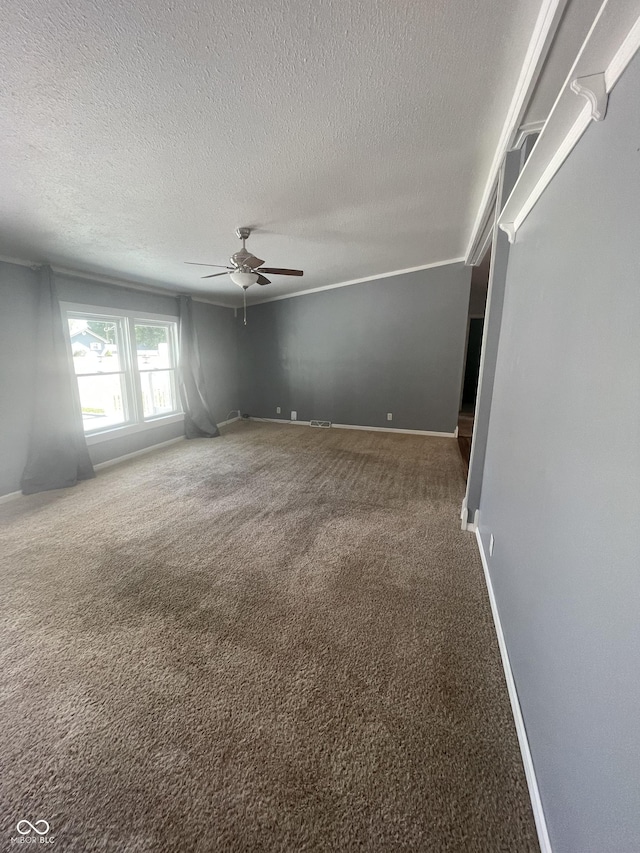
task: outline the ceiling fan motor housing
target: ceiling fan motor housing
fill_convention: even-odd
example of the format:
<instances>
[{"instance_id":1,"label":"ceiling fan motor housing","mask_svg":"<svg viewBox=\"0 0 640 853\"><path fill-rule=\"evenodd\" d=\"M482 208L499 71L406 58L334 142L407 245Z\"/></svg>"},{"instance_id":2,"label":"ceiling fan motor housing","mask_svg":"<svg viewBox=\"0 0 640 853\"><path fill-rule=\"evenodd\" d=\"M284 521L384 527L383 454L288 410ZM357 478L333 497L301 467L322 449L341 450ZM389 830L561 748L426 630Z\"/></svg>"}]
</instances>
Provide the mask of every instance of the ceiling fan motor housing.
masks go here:
<instances>
[{"instance_id":1,"label":"ceiling fan motor housing","mask_svg":"<svg viewBox=\"0 0 640 853\"><path fill-rule=\"evenodd\" d=\"M282 275L294 275L299 276L303 275L303 271L278 268L261 268L265 262L246 249L246 239L250 236L252 228L247 227L237 227L235 234L242 242L242 248L231 256L229 260L231 266L226 268L231 281L240 287L245 291L251 284L267 285L271 283L269 279L264 276L264 272ZM212 278L227 274L226 272L210 274L202 278ZM215 264L211 266L221 266Z\"/></svg>"},{"instance_id":2,"label":"ceiling fan motor housing","mask_svg":"<svg viewBox=\"0 0 640 853\"><path fill-rule=\"evenodd\" d=\"M243 249L231 255L230 262L237 267L244 267L246 259L253 257L252 254L245 249Z\"/></svg>"}]
</instances>

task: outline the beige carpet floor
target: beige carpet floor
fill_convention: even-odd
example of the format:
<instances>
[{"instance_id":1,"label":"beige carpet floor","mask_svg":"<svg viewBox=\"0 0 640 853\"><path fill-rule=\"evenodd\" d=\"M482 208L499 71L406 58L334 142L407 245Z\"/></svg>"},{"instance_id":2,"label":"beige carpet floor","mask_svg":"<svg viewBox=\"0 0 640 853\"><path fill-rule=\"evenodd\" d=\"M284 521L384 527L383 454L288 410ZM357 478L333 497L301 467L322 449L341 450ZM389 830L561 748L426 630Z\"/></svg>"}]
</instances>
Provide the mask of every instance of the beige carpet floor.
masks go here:
<instances>
[{"instance_id":1,"label":"beige carpet floor","mask_svg":"<svg viewBox=\"0 0 640 853\"><path fill-rule=\"evenodd\" d=\"M48 820L58 851L169 851L444 851L526 853L538 847L475 538L460 531L458 515L463 492L463 467L455 440L240 422L217 439L186 442L109 469L73 489L33 496L2 505L2 674L0 848L9 847L18 820Z\"/></svg>"}]
</instances>

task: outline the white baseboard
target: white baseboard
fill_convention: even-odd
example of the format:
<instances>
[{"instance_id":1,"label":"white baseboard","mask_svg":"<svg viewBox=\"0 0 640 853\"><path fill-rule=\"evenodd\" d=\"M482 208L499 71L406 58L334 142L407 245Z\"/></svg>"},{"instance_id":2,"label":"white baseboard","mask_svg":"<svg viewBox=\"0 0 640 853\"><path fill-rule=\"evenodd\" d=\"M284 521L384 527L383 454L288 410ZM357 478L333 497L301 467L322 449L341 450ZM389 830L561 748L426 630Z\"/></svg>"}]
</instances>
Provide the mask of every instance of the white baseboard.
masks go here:
<instances>
[{"instance_id":1,"label":"white baseboard","mask_svg":"<svg viewBox=\"0 0 640 853\"><path fill-rule=\"evenodd\" d=\"M372 431L429 436L436 437L457 438L458 432L457 426L454 432L440 432L411 429L405 429L371 426L342 424L336 423L331 423L332 428L353 430ZM293 421L286 419L266 418L252 417L251 420L262 421L285 424L309 426L311 421L305 421L299 420Z\"/></svg>"},{"instance_id":2,"label":"white baseboard","mask_svg":"<svg viewBox=\"0 0 640 853\"><path fill-rule=\"evenodd\" d=\"M159 443L152 445L122 456L93 465L95 470L101 470L121 463L137 457L166 447L185 440L185 436L181 436Z\"/></svg>"},{"instance_id":3,"label":"white baseboard","mask_svg":"<svg viewBox=\"0 0 640 853\"><path fill-rule=\"evenodd\" d=\"M487 560L479 530L476 528L475 532L481 559L500 652L512 710L529 792L541 853L552 853L548 832L527 735L504 636L488 566Z\"/></svg>"},{"instance_id":4,"label":"white baseboard","mask_svg":"<svg viewBox=\"0 0 640 853\"><path fill-rule=\"evenodd\" d=\"M469 512L466 503L466 495L461 510L461 529L468 532L476 533L479 527L479 510L475 510L472 522L468 520L468 516Z\"/></svg>"},{"instance_id":5,"label":"white baseboard","mask_svg":"<svg viewBox=\"0 0 640 853\"><path fill-rule=\"evenodd\" d=\"M309 426L311 422L307 421L294 421L287 419L281 418L277 418L257 417L249 416L249 420L260 422L265 422L281 424L294 425L304 425Z\"/></svg>"},{"instance_id":6,"label":"white baseboard","mask_svg":"<svg viewBox=\"0 0 640 853\"><path fill-rule=\"evenodd\" d=\"M465 494L461 507L460 516L462 523L462 529L464 530L466 529L466 525L468 513L467 502L467 497Z\"/></svg>"},{"instance_id":7,"label":"white baseboard","mask_svg":"<svg viewBox=\"0 0 640 853\"><path fill-rule=\"evenodd\" d=\"M8 493L4 495L0 496L0 504L6 503L14 500L18 498L23 496L21 491L13 491L15 492Z\"/></svg>"},{"instance_id":8,"label":"white baseboard","mask_svg":"<svg viewBox=\"0 0 640 853\"><path fill-rule=\"evenodd\" d=\"M238 415L234 417L223 421L218 422L217 425L219 427L223 427L235 422L241 419L241 415Z\"/></svg>"},{"instance_id":9,"label":"white baseboard","mask_svg":"<svg viewBox=\"0 0 640 853\"><path fill-rule=\"evenodd\" d=\"M406 429L382 427L370 426L352 425L332 423L332 427L342 429L373 431L427 436L438 437L457 438L457 426L454 432L445 432L429 431L413 429Z\"/></svg>"}]
</instances>

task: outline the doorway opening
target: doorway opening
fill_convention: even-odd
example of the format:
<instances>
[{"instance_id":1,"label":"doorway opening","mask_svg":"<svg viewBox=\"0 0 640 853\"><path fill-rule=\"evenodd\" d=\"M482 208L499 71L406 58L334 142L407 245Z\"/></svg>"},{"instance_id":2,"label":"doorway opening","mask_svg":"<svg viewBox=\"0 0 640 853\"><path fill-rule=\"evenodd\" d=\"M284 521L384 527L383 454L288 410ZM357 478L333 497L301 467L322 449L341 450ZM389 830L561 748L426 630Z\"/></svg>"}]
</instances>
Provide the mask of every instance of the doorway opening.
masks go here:
<instances>
[{"instance_id":1,"label":"doorway opening","mask_svg":"<svg viewBox=\"0 0 640 853\"><path fill-rule=\"evenodd\" d=\"M484 325L484 317L469 317L469 322L467 340L467 350L463 386L463 391L460 412L466 414L473 414L475 410L475 404L478 386L482 340Z\"/></svg>"},{"instance_id":2,"label":"doorway opening","mask_svg":"<svg viewBox=\"0 0 640 853\"><path fill-rule=\"evenodd\" d=\"M491 252L490 248L478 266L473 268L469 304L464 375L461 393L458 424L458 444L468 474L476 402L478 387L484 325L484 320L488 288Z\"/></svg>"}]
</instances>

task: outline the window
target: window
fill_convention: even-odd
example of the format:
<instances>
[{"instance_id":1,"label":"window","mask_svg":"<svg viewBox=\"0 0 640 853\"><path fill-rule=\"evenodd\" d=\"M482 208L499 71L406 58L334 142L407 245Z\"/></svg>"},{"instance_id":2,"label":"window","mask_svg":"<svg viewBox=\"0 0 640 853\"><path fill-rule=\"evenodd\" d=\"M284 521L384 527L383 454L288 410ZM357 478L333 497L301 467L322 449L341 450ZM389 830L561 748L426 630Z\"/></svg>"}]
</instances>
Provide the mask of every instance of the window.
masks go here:
<instances>
[{"instance_id":1,"label":"window","mask_svg":"<svg viewBox=\"0 0 640 853\"><path fill-rule=\"evenodd\" d=\"M79 310L67 307L66 312L71 357L77 381L85 433L93 435L116 429L138 429L181 417L177 386L177 325L175 321L157 317L142 317L125 312L103 313L101 309Z\"/></svg>"}]
</instances>

